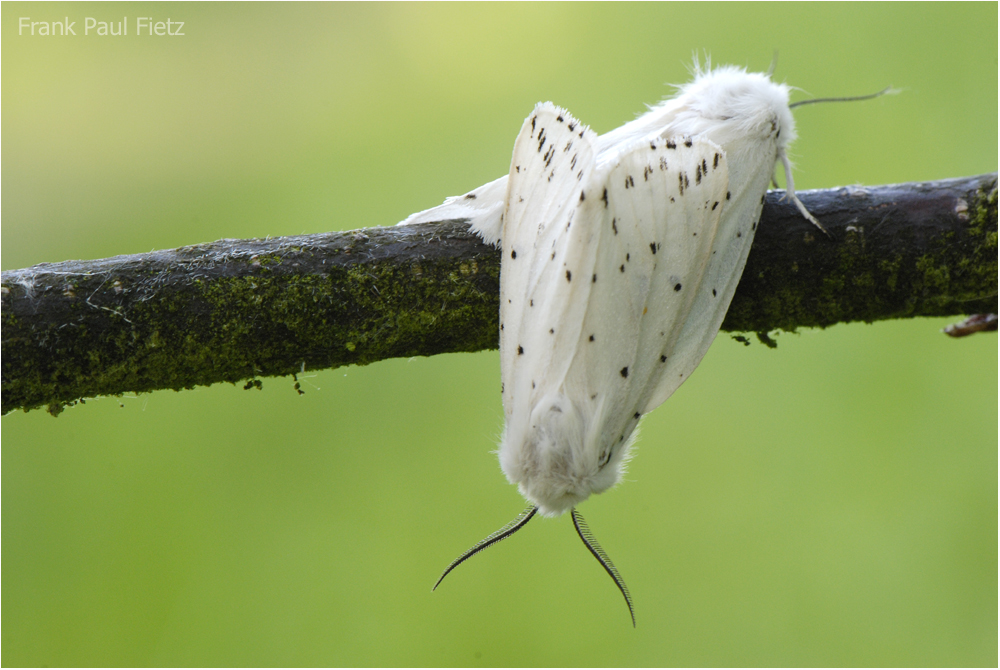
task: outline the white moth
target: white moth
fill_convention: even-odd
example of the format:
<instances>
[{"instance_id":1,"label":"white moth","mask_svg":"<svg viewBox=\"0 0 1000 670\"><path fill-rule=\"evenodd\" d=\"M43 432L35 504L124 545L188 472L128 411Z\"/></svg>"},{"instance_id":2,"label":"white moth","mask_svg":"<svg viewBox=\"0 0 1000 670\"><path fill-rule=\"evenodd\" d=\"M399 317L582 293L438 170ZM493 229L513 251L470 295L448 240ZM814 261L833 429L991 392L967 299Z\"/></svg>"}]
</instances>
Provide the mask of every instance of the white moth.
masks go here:
<instances>
[{"instance_id":1,"label":"white moth","mask_svg":"<svg viewBox=\"0 0 1000 670\"><path fill-rule=\"evenodd\" d=\"M807 219L820 226L795 196L787 147L796 135L787 86L734 66L702 71L696 65L694 81L634 121L599 137L561 108L541 102L525 121L516 140L509 175L407 219L404 223L469 218L473 230L502 249L500 301L500 350L505 426L498 457L504 473L531 504L520 516L451 563L441 578L466 559L523 527L537 511L552 517L571 510L577 533L621 589L635 623L630 595L616 569L591 536L574 506L620 482L640 417L663 403L694 371L717 334L741 276L777 161L784 165L789 197Z\"/></svg>"}]
</instances>

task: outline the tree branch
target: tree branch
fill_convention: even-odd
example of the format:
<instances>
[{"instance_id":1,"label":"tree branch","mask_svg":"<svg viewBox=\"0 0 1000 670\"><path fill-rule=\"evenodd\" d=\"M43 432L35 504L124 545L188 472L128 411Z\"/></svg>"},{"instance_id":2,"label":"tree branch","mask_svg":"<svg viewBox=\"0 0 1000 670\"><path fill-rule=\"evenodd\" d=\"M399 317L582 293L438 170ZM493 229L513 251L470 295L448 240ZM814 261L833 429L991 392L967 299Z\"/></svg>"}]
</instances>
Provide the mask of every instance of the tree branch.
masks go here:
<instances>
[{"instance_id":1,"label":"tree branch","mask_svg":"<svg viewBox=\"0 0 1000 670\"><path fill-rule=\"evenodd\" d=\"M2 412L47 406L53 415L79 398L250 380L245 387L260 386L258 378L392 358L496 348L498 340L499 253L468 232L461 220L345 232L251 240L226 240L172 250L92 261L70 261L2 272ZM866 188L857 187L801 192L801 199L834 235L832 240L818 233L778 192L769 193L749 261L722 329L762 333L845 322L997 311L997 173L977 177Z\"/></svg>"}]
</instances>

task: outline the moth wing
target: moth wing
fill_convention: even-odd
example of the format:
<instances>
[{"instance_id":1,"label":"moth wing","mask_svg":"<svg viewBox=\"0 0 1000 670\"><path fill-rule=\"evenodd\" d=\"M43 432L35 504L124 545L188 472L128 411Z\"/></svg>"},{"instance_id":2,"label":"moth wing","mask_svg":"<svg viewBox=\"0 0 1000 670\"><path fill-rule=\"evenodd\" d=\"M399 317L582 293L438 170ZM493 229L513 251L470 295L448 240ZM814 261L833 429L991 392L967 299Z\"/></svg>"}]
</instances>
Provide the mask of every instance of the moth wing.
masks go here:
<instances>
[{"instance_id":1,"label":"moth wing","mask_svg":"<svg viewBox=\"0 0 1000 670\"><path fill-rule=\"evenodd\" d=\"M681 325L680 333L667 360L664 377L650 392L644 412L648 412L667 400L682 382L687 379L700 362L718 333L743 272L761 214L766 190L773 168L772 151L758 151L759 164L755 163L749 173L736 183L728 181L733 192L724 190L717 226L710 238L708 249L704 252L706 261L688 314Z\"/></svg>"},{"instance_id":2,"label":"moth wing","mask_svg":"<svg viewBox=\"0 0 1000 670\"><path fill-rule=\"evenodd\" d=\"M446 199L442 204L408 216L395 225L403 226L413 223L433 223L439 221L465 220L469 222L469 228L487 243L497 247L500 243L500 225L504 204L504 197L507 193L507 174L463 195L456 195Z\"/></svg>"},{"instance_id":3,"label":"moth wing","mask_svg":"<svg viewBox=\"0 0 1000 670\"><path fill-rule=\"evenodd\" d=\"M525 121L514 145L503 221L500 319L501 323L500 348L503 396L508 432L519 429L511 424L511 416L527 419L541 394L556 390L573 355L560 345L570 333L579 333L586 308L586 287L579 288L584 282L573 275L577 267L593 266L597 245L578 244L573 226L584 188L594 168L594 133L564 110L549 103L540 103Z\"/></svg>"},{"instance_id":4,"label":"moth wing","mask_svg":"<svg viewBox=\"0 0 1000 670\"><path fill-rule=\"evenodd\" d=\"M650 398L672 393L695 367L697 360L680 366L675 360L688 324L700 296L727 191L728 169L724 151L713 142L704 139L654 138L634 141L606 159L603 155L588 192L596 195L580 205L578 219L597 222L594 269L588 278L590 289L583 326L575 346L575 357L565 382L601 434L592 434L588 441L605 449L625 441L643 413L656 406ZM602 454L601 459L611 459L611 452Z\"/></svg>"}]
</instances>

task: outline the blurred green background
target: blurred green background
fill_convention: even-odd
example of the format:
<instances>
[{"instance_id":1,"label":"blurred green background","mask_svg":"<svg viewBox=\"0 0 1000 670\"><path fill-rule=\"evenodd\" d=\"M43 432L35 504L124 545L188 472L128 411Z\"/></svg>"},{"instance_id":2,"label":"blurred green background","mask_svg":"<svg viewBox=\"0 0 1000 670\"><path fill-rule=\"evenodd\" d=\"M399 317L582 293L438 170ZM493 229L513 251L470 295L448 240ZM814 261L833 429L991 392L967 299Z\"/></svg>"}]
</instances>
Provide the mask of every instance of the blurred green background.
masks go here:
<instances>
[{"instance_id":1,"label":"blurred green background","mask_svg":"<svg viewBox=\"0 0 1000 670\"><path fill-rule=\"evenodd\" d=\"M638 628L633 630L619 592L577 539L568 518L534 521L523 532L462 566L433 595L429 589L452 558L515 516L524 505L491 454L501 427L498 352L385 361L372 366L306 373L300 397L289 379L266 379L262 392L231 386L92 400L53 418L41 410L2 418L2 665L872 665L989 666L997 663L997 337L949 340L942 319L847 325L779 337L777 351L720 336L691 381L645 421L627 482L580 507L634 593ZM796 184L800 189L947 178L997 170L997 4L375 4L6 4L2 5L2 267L134 253L231 237L272 236L386 225L506 173L514 136L535 102L552 99L602 133L626 121L686 80L693 52L763 71L779 51L776 78L804 89L796 97L865 94L894 84L903 94L863 103L797 109ZM21 18L76 21L76 37L18 36ZM184 21L184 37L135 36L137 16ZM129 22L128 37L83 35L85 18Z\"/></svg>"}]
</instances>

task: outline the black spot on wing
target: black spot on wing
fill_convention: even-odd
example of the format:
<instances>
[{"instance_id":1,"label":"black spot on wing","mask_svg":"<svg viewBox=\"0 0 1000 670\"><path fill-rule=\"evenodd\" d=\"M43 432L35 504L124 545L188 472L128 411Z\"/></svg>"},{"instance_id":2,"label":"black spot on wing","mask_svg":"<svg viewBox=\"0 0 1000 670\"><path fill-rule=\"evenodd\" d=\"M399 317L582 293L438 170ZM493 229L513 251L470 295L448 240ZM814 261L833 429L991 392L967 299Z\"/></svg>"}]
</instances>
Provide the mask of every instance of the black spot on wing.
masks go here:
<instances>
[{"instance_id":1,"label":"black spot on wing","mask_svg":"<svg viewBox=\"0 0 1000 670\"><path fill-rule=\"evenodd\" d=\"M523 346L519 345L517 349L517 351L518 355L523 355L524 351Z\"/></svg>"},{"instance_id":2,"label":"black spot on wing","mask_svg":"<svg viewBox=\"0 0 1000 670\"><path fill-rule=\"evenodd\" d=\"M571 280L572 275L570 270L567 270L565 274L567 281L570 282Z\"/></svg>"},{"instance_id":3,"label":"black spot on wing","mask_svg":"<svg viewBox=\"0 0 1000 670\"><path fill-rule=\"evenodd\" d=\"M726 199L728 202L731 198L731 192L727 191L726 198Z\"/></svg>"},{"instance_id":4,"label":"black spot on wing","mask_svg":"<svg viewBox=\"0 0 1000 670\"><path fill-rule=\"evenodd\" d=\"M620 371L620 373L623 378L627 378L629 373L629 370L627 366L623 367Z\"/></svg>"},{"instance_id":5,"label":"black spot on wing","mask_svg":"<svg viewBox=\"0 0 1000 670\"><path fill-rule=\"evenodd\" d=\"M603 191L602 198L601 198L606 208L608 207L608 197L607 188L604 188Z\"/></svg>"},{"instance_id":6,"label":"black spot on wing","mask_svg":"<svg viewBox=\"0 0 1000 670\"><path fill-rule=\"evenodd\" d=\"M512 259L516 259L517 255L515 250L512 249L511 252L511 257Z\"/></svg>"},{"instance_id":7,"label":"black spot on wing","mask_svg":"<svg viewBox=\"0 0 1000 670\"><path fill-rule=\"evenodd\" d=\"M685 138L684 142L684 146L689 148L693 146L693 142L691 138Z\"/></svg>"},{"instance_id":8,"label":"black spot on wing","mask_svg":"<svg viewBox=\"0 0 1000 670\"><path fill-rule=\"evenodd\" d=\"M713 164L713 169L717 169L720 161L720 155L717 151L714 155Z\"/></svg>"},{"instance_id":9,"label":"black spot on wing","mask_svg":"<svg viewBox=\"0 0 1000 670\"><path fill-rule=\"evenodd\" d=\"M668 140L666 144L667 148L672 150L676 149L676 144L673 140Z\"/></svg>"},{"instance_id":10,"label":"black spot on wing","mask_svg":"<svg viewBox=\"0 0 1000 670\"><path fill-rule=\"evenodd\" d=\"M471 193L470 193L466 195L465 194L465 199L476 199L477 196L475 194Z\"/></svg>"},{"instance_id":11,"label":"black spot on wing","mask_svg":"<svg viewBox=\"0 0 1000 670\"><path fill-rule=\"evenodd\" d=\"M677 292L681 290L682 288L682 284L680 283L676 283L674 286L674 291Z\"/></svg>"},{"instance_id":12,"label":"black spot on wing","mask_svg":"<svg viewBox=\"0 0 1000 670\"><path fill-rule=\"evenodd\" d=\"M611 453L612 453L610 449L600 455L599 468L603 468L610 461Z\"/></svg>"},{"instance_id":13,"label":"black spot on wing","mask_svg":"<svg viewBox=\"0 0 1000 670\"><path fill-rule=\"evenodd\" d=\"M661 355L660 360L661 363L666 362L667 358L667 356L665 355Z\"/></svg>"}]
</instances>

